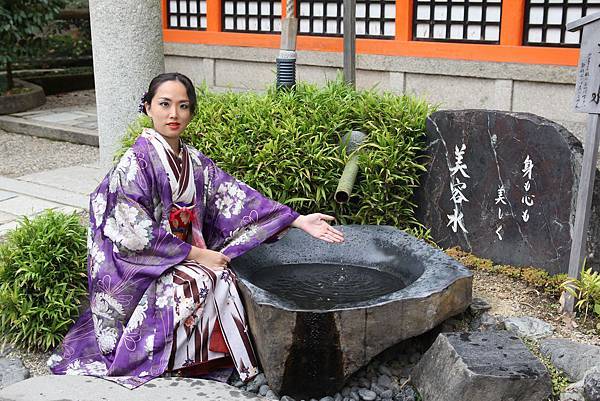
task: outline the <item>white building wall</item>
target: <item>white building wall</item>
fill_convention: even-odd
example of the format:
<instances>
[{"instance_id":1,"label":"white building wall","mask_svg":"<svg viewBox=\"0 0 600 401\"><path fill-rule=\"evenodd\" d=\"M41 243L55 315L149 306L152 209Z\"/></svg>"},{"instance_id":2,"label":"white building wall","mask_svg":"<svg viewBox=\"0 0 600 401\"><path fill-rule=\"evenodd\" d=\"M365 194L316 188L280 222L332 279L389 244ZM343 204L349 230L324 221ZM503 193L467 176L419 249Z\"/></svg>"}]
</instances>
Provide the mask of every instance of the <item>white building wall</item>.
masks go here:
<instances>
[{"instance_id":1,"label":"white building wall","mask_svg":"<svg viewBox=\"0 0 600 401\"><path fill-rule=\"evenodd\" d=\"M439 59L373 55L357 55L357 87L412 94L422 97L444 109L484 108L520 112L530 112L547 118L563 125L582 140L585 130L585 115L572 112L572 100L575 88L575 67ZM204 81L213 90L263 90L275 82L275 59L279 49L272 49L173 43L165 43L165 65L167 71L178 71L190 76L197 85ZM299 51L298 55L297 79L321 84L336 77L342 67L342 53Z\"/></svg>"}]
</instances>

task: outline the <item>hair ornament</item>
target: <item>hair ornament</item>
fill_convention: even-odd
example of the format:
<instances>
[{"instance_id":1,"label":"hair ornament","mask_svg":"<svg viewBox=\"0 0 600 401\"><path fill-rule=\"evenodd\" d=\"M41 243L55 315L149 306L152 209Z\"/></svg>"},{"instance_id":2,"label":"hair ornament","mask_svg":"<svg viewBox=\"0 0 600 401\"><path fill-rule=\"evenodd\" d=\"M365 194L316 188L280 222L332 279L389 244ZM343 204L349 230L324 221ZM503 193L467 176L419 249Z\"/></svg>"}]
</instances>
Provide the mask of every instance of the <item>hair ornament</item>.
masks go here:
<instances>
[{"instance_id":1,"label":"hair ornament","mask_svg":"<svg viewBox=\"0 0 600 401\"><path fill-rule=\"evenodd\" d=\"M145 113L145 103L147 100L147 98L148 92L144 92L144 93L141 98L138 107L138 112L141 113Z\"/></svg>"}]
</instances>

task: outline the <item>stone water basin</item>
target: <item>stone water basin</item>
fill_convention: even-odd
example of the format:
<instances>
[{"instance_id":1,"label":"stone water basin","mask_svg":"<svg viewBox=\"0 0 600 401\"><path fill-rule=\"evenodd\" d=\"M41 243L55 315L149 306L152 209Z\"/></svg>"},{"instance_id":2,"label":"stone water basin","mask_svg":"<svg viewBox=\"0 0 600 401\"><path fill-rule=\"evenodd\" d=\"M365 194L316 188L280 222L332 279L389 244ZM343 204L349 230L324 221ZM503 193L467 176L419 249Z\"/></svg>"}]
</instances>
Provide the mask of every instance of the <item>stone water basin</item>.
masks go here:
<instances>
[{"instance_id":1,"label":"stone water basin","mask_svg":"<svg viewBox=\"0 0 600 401\"><path fill-rule=\"evenodd\" d=\"M278 242L262 245L232 261L232 266L239 278L239 284L257 354L270 386L276 393L301 399L333 394L343 386L346 379L382 351L408 338L422 334L452 316L464 311L472 300L472 274L463 266L439 250L395 228L387 226L350 225L336 227L344 232L345 242L341 244L328 244L293 228Z\"/></svg>"}]
</instances>

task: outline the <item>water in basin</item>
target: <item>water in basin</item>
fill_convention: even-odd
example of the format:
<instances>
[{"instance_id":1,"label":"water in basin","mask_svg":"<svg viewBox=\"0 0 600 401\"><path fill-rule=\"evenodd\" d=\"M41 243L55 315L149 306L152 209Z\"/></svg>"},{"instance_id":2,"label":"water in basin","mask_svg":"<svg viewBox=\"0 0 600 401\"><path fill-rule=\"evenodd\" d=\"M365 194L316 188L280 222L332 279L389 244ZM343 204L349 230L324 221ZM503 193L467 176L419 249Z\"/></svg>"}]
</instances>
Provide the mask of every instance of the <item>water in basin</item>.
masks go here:
<instances>
[{"instance_id":1,"label":"water in basin","mask_svg":"<svg viewBox=\"0 0 600 401\"><path fill-rule=\"evenodd\" d=\"M347 306L363 301L368 301L380 296L400 290L407 285L398 276L372 268L349 265L325 264L312 263L310 264L291 264L275 266L267 266L253 271L250 281L257 286L295 304L300 308L321 310Z\"/></svg>"}]
</instances>

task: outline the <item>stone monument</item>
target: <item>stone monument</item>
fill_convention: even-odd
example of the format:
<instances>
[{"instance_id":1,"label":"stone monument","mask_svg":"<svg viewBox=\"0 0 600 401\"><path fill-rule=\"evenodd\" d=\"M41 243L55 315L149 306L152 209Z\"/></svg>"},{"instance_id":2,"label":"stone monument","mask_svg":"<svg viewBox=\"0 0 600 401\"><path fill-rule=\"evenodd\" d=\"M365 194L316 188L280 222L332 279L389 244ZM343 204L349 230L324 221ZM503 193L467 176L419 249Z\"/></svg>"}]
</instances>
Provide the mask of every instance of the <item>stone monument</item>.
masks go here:
<instances>
[{"instance_id":1,"label":"stone monument","mask_svg":"<svg viewBox=\"0 0 600 401\"><path fill-rule=\"evenodd\" d=\"M530 114L480 110L461 110L435 112L427 119L428 161L427 172L421 179L421 186L416 195L418 220L430 229L434 240L442 247L459 246L465 250L498 263L543 268L551 273L567 273L575 216L575 207L583 155L582 146L578 139L561 126L543 118ZM600 212L597 208L592 210L587 246L588 263L597 263L600 241L599 231ZM598 198L598 190L593 195Z\"/></svg>"}]
</instances>

